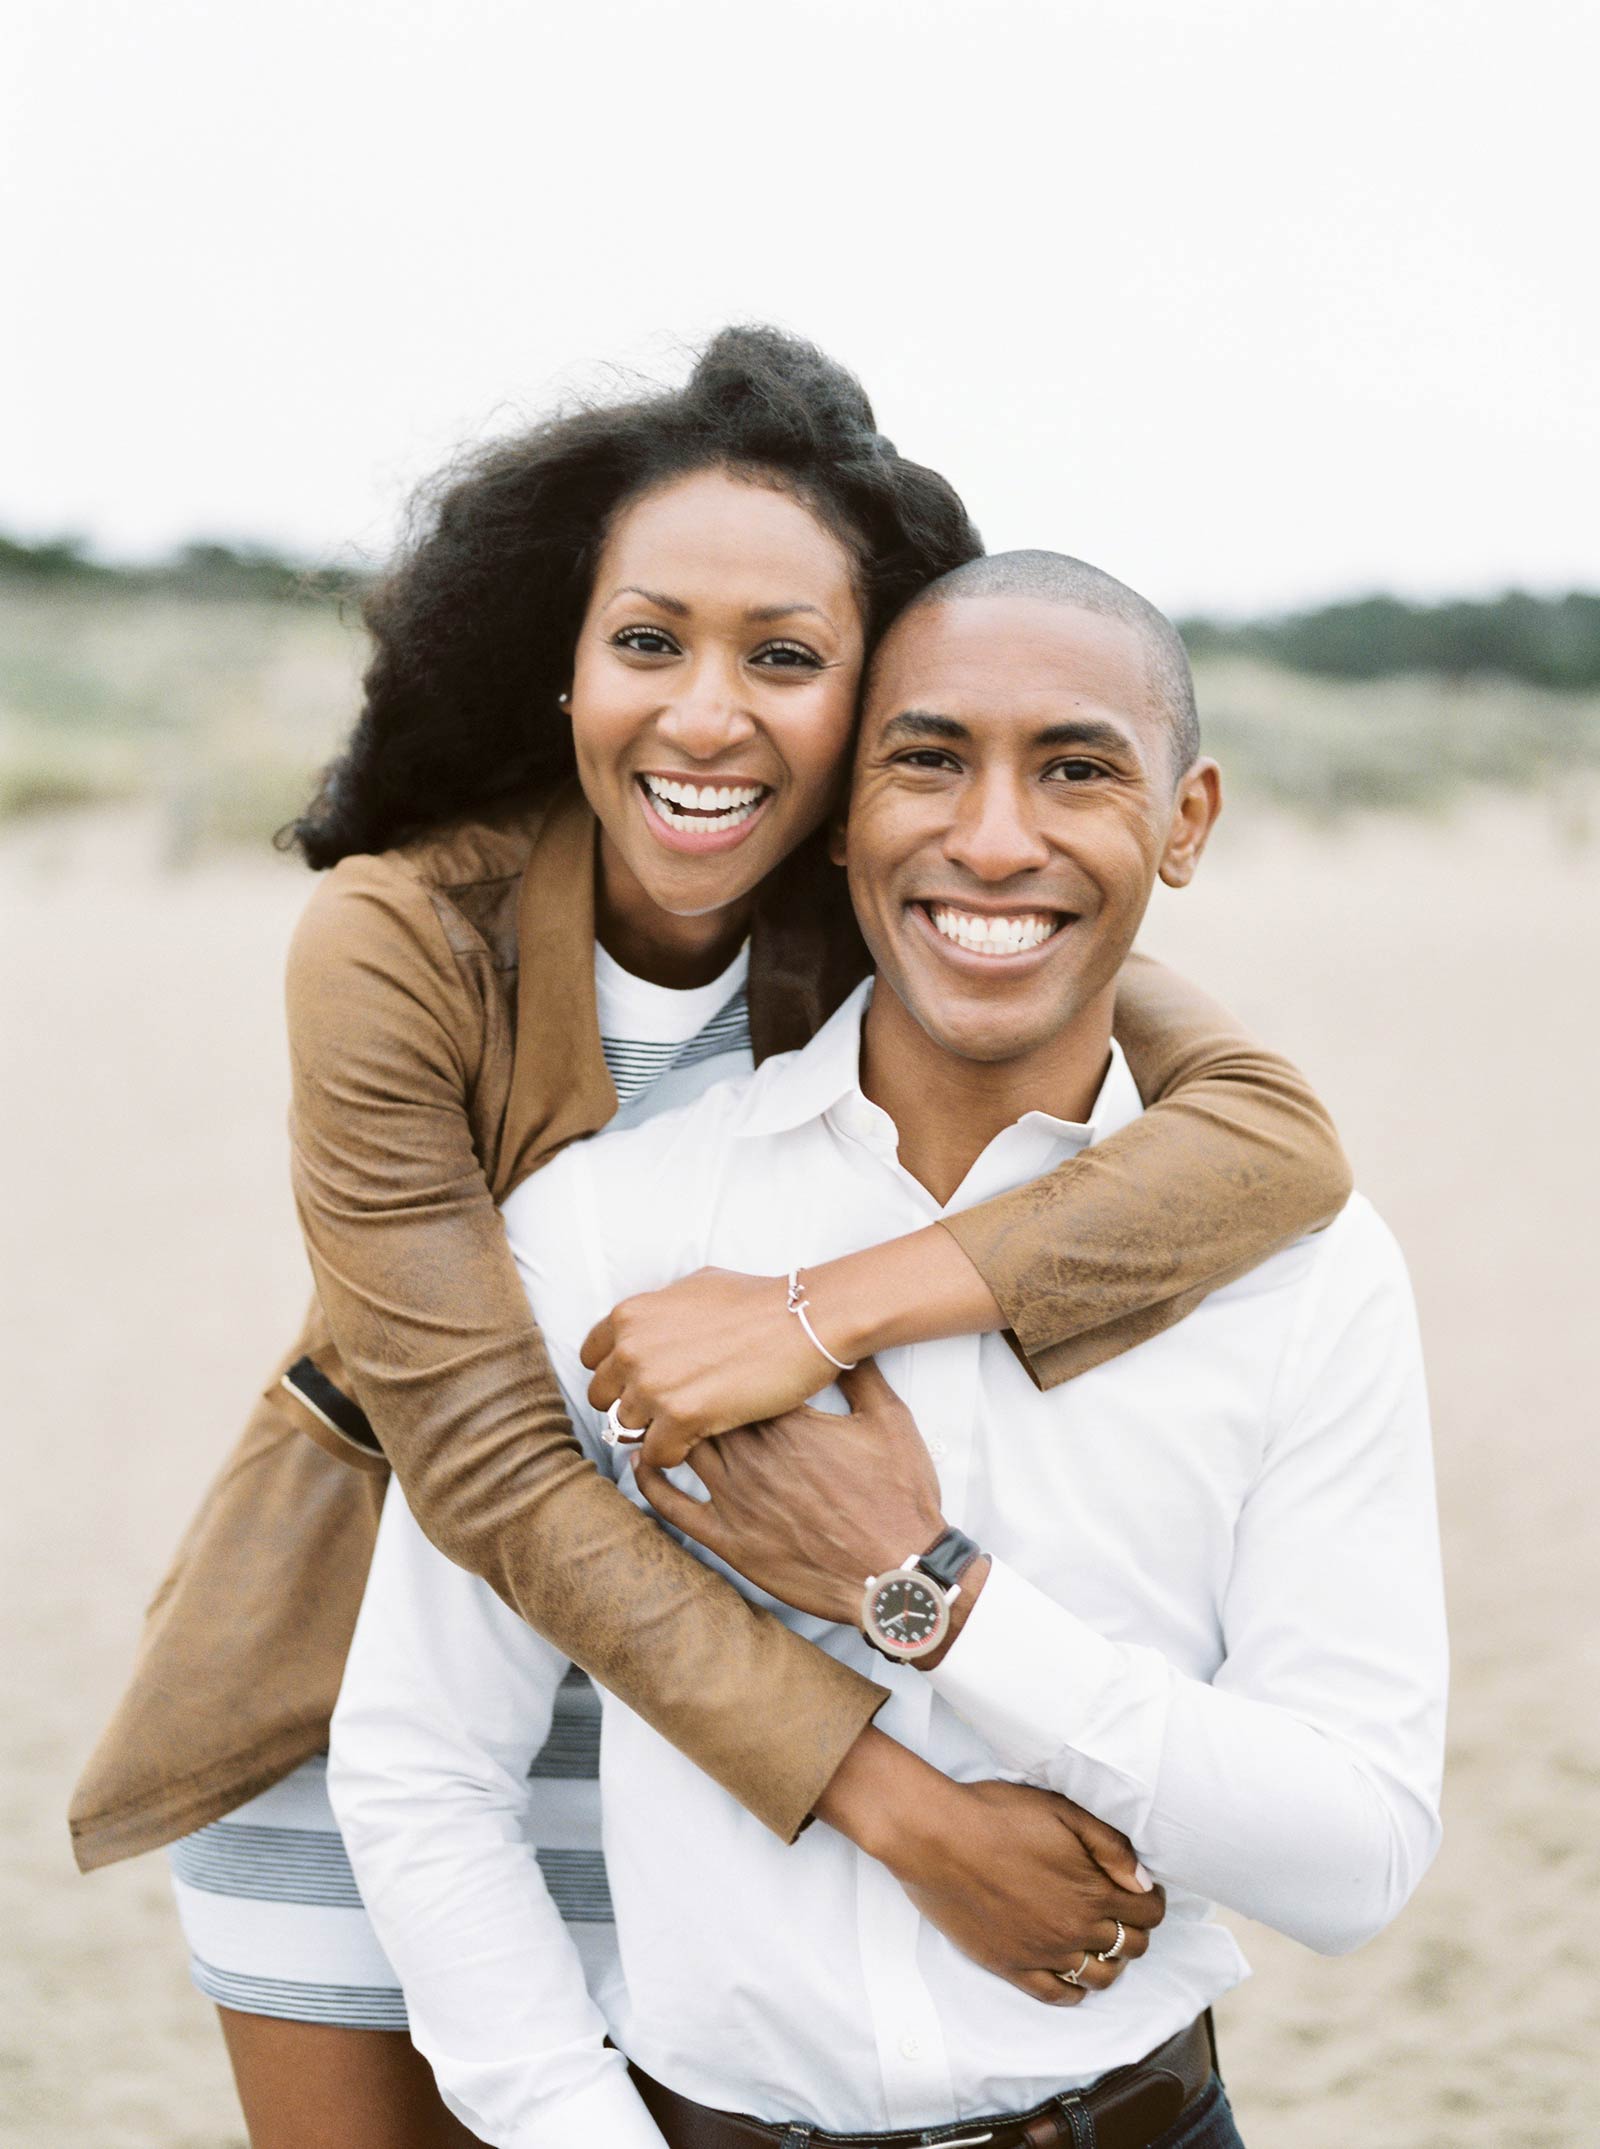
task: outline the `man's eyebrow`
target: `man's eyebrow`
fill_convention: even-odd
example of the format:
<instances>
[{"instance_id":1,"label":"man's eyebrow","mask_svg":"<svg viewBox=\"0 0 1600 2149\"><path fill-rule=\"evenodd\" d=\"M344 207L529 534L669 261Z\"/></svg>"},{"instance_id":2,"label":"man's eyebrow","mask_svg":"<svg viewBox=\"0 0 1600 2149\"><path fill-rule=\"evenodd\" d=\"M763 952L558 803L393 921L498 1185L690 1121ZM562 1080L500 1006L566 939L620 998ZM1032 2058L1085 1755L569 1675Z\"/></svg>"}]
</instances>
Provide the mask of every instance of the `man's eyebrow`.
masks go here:
<instances>
[{"instance_id":1,"label":"man's eyebrow","mask_svg":"<svg viewBox=\"0 0 1600 2149\"><path fill-rule=\"evenodd\" d=\"M1106 752L1126 751L1131 743L1127 734L1114 724L1101 720L1083 718L1066 720L1043 728L1034 737L1033 743L1041 747L1080 746L1096 748Z\"/></svg>"},{"instance_id":2,"label":"man's eyebrow","mask_svg":"<svg viewBox=\"0 0 1600 2149\"><path fill-rule=\"evenodd\" d=\"M918 709L901 711L885 725L881 734L882 742L887 743L900 739L933 739L951 743L969 740L972 734L965 725L950 717Z\"/></svg>"},{"instance_id":3,"label":"man's eyebrow","mask_svg":"<svg viewBox=\"0 0 1600 2149\"><path fill-rule=\"evenodd\" d=\"M624 594L638 595L657 608L674 616L686 617L690 610L689 605L683 601L638 585L622 585L612 592L609 602Z\"/></svg>"},{"instance_id":4,"label":"man's eyebrow","mask_svg":"<svg viewBox=\"0 0 1600 2149\"><path fill-rule=\"evenodd\" d=\"M1086 717L1067 719L1042 727L1031 735L1029 743L1037 748L1084 747L1107 752L1126 752L1130 742L1125 732L1110 722ZM880 737L885 744L908 739L935 740L947 743L969 742L973 735L969 727L948 716L920 709L898 712L884 727Z\"/></svg>"}]
</instances>

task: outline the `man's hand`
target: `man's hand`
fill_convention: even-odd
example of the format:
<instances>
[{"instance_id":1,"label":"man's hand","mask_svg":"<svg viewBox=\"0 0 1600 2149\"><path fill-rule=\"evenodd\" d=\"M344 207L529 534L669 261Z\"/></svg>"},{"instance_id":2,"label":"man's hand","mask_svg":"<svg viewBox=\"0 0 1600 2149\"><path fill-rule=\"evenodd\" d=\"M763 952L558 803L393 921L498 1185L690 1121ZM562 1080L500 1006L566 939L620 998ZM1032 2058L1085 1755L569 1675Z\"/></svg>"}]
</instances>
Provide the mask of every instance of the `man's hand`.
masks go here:
<instances>
[{"instance_id":1,"label":"man's hand","mask_svg":"<svg viewBox=\"0 0 1600 2149\"><path fill-rule=\"evenodd\" d=\"M858 1623L866 1580L929 1548L945 1529L937 1474L913 1418L871 1360L838 1378L851 1410L847 1416L802 1406L756 1426L707 1441L694 1451L693 1465L710 1498L703 1502L683 1493L641 1457L635 1464L639 1488L664 1520L701 1543L774 1599L844 1625Z\"/></svg>"},{"instance_id":2,"label":"man's hand","mask_svg":"<svg viewBox=\"0 0 1600 2149\"><path fill-rule=\"evenodd\" d=\"M1165 1915L1165 1893L1149 1884L1125 1837L1081 1808L1045 1790L998 1781L955 1783L883 1735L865 1731L819 1802L817 1814L893 1871L921 1913L974 1962L1046 2004L1069 2006L1108 1986L1149 1947L1149 1933ZM1119 1921L1126 1935L1116 1962L1095 1959L1115 1946ZM1079 1983L1062 1982L1066 1971L1077 1972Z\"/></svg>"},{"instance_id":3,"label":"man's hand","mask_svg":"<svg viewBox=\"0 0 1600 2149\"><path fill-rule=\"evenodd\" d=\"M658 1290L623 1300L591 1330L582 1347L582 1362L593 1374L587 1397L598 1411L619 1403L623 1424L649 1430L640 1454L658 1470L683 1462L697 1443L735 1427L785 1413L827 1385L835 1371L788 1310L785 1280L706 1268ZM826 1337L842 1357L851 1354Z\"/></svg>"}]
</instances>

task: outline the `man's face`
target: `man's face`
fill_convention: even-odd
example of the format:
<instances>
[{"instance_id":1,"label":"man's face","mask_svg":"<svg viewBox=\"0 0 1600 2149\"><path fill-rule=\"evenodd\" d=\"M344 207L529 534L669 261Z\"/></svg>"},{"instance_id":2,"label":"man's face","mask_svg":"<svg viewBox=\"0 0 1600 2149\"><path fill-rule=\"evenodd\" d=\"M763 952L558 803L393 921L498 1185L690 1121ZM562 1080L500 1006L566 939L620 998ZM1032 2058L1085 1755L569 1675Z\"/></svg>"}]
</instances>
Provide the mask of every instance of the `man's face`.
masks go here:
<instances>
[{"instance_id":1,"label":"man's face","mask_svg":"<svg viewBox=\"0 0 1600 2149\"><path fill-rule=\"evenodd\" d=\"M1087 1008L1105 1005L1158 875L1179 886L1190 877L1220 803L1215 765L1203 760L1174 782L1171 730L1154 697L1144 645L1134 629L1117 619L1026 596L982 596L917 609L889 636L879 655L863 715L847 821L840 847L856 912L879 973L932 1040L965 1060L1009 1062L1058 1039Z\"/></svg>"}]
</instances>

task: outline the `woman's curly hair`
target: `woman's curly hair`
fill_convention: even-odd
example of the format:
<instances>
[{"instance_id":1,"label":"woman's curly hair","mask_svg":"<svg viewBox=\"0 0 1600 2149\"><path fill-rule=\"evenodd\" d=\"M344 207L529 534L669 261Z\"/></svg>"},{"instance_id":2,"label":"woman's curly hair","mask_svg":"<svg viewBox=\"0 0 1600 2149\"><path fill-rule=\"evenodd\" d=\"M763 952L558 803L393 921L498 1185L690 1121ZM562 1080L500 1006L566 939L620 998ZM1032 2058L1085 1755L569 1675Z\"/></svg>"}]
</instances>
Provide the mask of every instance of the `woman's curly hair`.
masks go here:
<instances>
[{"instance_id":1,"label":"woman's curly hair","mask_svg":"<svg viewBox=\"0 0 1600 2149\"><path fill-rule=\"evenodd\" d=\"M871 406L857 379L811 344L766 326L725 328L707 346L683 389L560 415L472 455L419 495L409 541L362 607L375 650L365 675L363 709L343 750L323 774L316 797L282 838L320 870L353 853L375 852L536 794L574 769L569 727L556 698L570 683L575 647L602 544L620 509L666 480L712 467L744 472L792 490L842 539L854 557L869 649L898 610L927 582L983 552L958 495L938 474L902 458L876 430Z\"/></svg>"}]
</instances>

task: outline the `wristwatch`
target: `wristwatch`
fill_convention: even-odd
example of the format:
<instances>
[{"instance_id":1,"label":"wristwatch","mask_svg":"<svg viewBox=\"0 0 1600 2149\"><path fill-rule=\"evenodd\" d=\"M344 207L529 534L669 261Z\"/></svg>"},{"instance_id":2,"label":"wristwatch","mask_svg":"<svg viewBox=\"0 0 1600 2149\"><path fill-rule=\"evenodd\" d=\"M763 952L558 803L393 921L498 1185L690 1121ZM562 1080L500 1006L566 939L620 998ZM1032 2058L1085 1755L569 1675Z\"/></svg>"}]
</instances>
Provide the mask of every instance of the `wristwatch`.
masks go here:
<instances>
[{"instance_id":1,"label":"wristwatch","mask_svg":"<svg viewBox=\"0 0 1600 2149\"><path fill-rule=\"evenodd\" d=\"M866 1580L860 1622L866 1640L883 1654L897 1661L914 1661L935 1651L949 1633L951 1604L959 1594L964 1571L980 1556L979 1547L961 1531L950 1527L925 1552L908 1557L897 1568Z\"/></svg>"}]
</instances>

